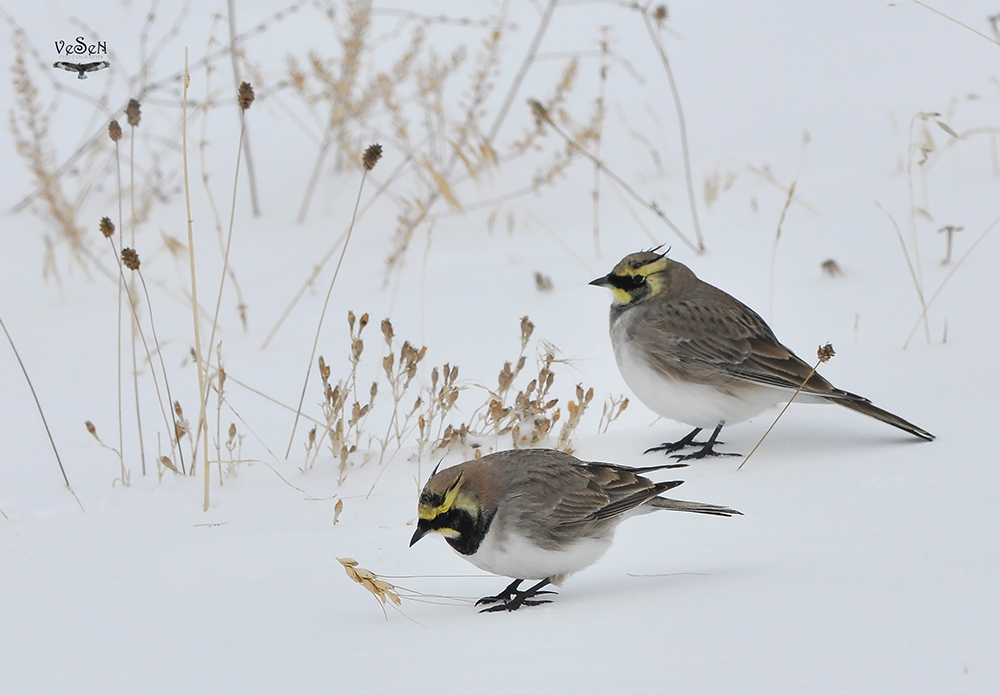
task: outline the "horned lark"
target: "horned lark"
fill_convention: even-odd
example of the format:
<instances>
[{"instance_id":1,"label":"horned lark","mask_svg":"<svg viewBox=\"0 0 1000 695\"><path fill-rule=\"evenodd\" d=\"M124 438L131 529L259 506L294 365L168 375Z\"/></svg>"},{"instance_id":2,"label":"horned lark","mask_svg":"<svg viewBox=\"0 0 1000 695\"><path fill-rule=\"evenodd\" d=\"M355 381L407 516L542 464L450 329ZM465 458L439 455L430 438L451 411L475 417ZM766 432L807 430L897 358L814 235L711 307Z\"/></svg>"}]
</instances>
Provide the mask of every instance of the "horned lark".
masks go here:
<instances>
[{"instance_id":1,"label":"horned lark","mask_svg":"<svg viewBox=\"0 0 1000 695\"><path fill-rule=\"evenodd\" d=\"M695 453L673 456L679 459L695 459L710 456L736 455L713 450L724 424L744 421L778 403L785 402L806 382L796 401L836 403L884 422L925 440L934 440L932 434L876 406L867 399L834 387L802 360L779 342L760 315L727 293L698 279L689 268L654 251L626 255L607 276L594 280L589 284L611 288L610 334L618 365L626 384L644 404L659 415L695 427L684 439L648 450L672 452L691 446L702 445ZM700 431L715 428L706 442L694 441Z\"/></svg>"},{"instance_id":2,"label":"horned lark","mask_svg":"<svg viewBox=\"0 0 1000 695\"><path fill-rule=\"evenodd\" d=\"M419 521L410 546L432 531L443 535L452 548L475 566L492 573L516 579L499 594L482 598L476 604L496 604L483 611L513 611L521 606L549 602L536 596L553 592L541 590L550 584L560 585L565 577L596 562L611 545L616 527L624 518L663 509L727 516L741 513L726 507L664 498L658 495L679 485L684 481L655 483L639 474L685 465L673 464L634 468L604 463L588 463L556 450L531 449L497 452L432 474L420 495L418 507ZM524 580L540 580L528 589L518 589Z\"/></svg>"}]
</instances>

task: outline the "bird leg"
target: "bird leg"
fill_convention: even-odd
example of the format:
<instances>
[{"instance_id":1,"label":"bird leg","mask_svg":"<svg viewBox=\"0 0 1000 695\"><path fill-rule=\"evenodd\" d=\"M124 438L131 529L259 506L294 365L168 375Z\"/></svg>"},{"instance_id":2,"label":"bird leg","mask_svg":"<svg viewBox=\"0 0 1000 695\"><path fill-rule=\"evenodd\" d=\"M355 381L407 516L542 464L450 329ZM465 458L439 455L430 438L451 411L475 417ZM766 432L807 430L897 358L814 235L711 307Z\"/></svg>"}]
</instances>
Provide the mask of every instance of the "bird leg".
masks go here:
<instances>
[{"instance_id":1,"label":"bird leg","mask_svg":"<svg viewBox=\"0 0 1000 695\"><path fill-rule=\"evenodd\" d=\"M709 457L734 456L742 456L738 453L720 452L715 451L713 447L717 444L721 444L724 442L718 442L717 439L725 423L720 422L709 439L701 449L690 454L683 455L677 454L671 456L678 460L694 460ZM688 436L693 437L697 430Z\"/></svg>"},{"instance_id":2,"label":"bird leg","mask_svg":"<svg viewBox=\"0 0 1000 695\"><path fill-rule=\"evenodd\" d=\"M678 451L685 448L704 445L708 443L695 441L695 437L702 431L702 428L696 428L679 440L675 442L667 442L655 447L647 449L644 453L657 452L661 451L667 453Z\"/></svg>"},{"instance_id":3,"label":"bird leg","mask_svg":"<svg viewBox=\"0 0 1000 695\"><path fill-rule=\"evenodd\" d=\"M497 595L484 597L477 601L475 605L480 605L493 603L497 604L484 609L479 612L514 611L523 605L532 606L551 602L551 599L533 599L536 595L556 593L551 591L540 591L551 583L551 579L545 579L523 591L517 589L524 580L518 578Z\"/></svg>"}]
</instances>

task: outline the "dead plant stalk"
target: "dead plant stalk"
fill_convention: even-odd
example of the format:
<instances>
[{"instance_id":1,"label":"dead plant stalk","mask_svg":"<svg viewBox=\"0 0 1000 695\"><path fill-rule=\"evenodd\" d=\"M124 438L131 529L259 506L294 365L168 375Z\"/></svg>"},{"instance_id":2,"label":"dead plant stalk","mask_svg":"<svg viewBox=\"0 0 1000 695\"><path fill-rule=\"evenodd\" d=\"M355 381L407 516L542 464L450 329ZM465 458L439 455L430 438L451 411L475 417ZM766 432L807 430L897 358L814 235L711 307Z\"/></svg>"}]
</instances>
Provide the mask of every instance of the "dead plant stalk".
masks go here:
<instances>
[{"instance_id":1,"label":"dead plant stalk","mask_svg":"<svg viewBox=\"0 0 1000 695\"><path fill-rule=\"evenodd\" d=\"M188 68L188 48L185 46L184 60L182 111L182 142L183 176L186 208L191 284L191 300L193 316L196 359L199 385L199 430L203 429L206 422L207 374L202 350L198 309L195 255L188 169L187 115L188 103L188 91L190 84L190 74ZM204 481L203 492L204 496L203 511L208 511L210 498L210 469L208 461L208 441L207 430L205 430L203 467Z\"/></svg>"},{"instance_id":2,"label":"dead plant stalk","mask_svg":"<svg viewBox=\"0 0 1000 695\"><path fill-rule=\"evenodd\" d=\"M27 382L56 458L59 469L64 480L66 489L70 492L83 512L87 513L83 506L72 487L69 481L46 419L36 392L29 375L17 349L1 317L0 319L0 328L2 328Z\"/></svg>"},{"instance_id":3,"label":"dead plant stalk","mask_svg":"<svg viewBox=\"0 0 1000 695\"><path fill-rule=\"evenodd\" d=\"M313 343L308 361L303 385L285 455L286 461L290 453L301 412L316 351L323 323L333 289L341 268L355 223L365 182L367 175L381 156L381 146L374 144L366 149L363 158L363 171L358 193L352 215L351 222L348 228L342 249L327 291L321 311Z\"/></svg>"}]
</instances>

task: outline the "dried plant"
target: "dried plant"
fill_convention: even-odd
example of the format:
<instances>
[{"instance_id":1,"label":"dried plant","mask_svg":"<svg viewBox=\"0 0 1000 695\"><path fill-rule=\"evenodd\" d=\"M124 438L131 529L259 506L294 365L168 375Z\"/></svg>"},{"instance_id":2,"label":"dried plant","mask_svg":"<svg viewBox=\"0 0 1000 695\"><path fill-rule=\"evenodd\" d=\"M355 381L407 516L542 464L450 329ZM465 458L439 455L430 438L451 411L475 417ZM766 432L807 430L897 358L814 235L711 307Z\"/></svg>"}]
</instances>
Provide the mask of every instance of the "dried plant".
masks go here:
<instances>
[{"instance_id":1,"label":"dried plant","mask_svg":"<svg viewBox=\"0 0 1000 695\"><path fill-rule=\"evenodd\" d=\"M598 433L606 433L610 424L616 420L625 410L629 404L629 399L623 396L609 397L603 406L601 419L598 426Z\"/></svg>"},{"instance_id":2,"label":"dried plant","mask_svg":"<svg viewBox=\"0 0 1000 695\"><path fill-rule=\"evenodd\" d=\"M67 475L50 430L41 405L26 368L2 318L0 318L0 329L2 329L20 367L31 392L51 445L66 488L72 495L84 513L87 513L69 482Z\"/></svg>"},{"instance_id":3,"label":"dried plant","mask_svg":"<svg viewBox=\"0 0 1000 695\"><path fill-rule=\"evenodd\" d=\"M130 486L130 473L125 466L123 457L120 449L115 448L105 444L98 434L95 426L89 419L85 423L86 430L94 437L100 446L113 452L117 456L120 466L120 478L113 481L113 485L119 482L126 487Z\"/></svg>"},{"instance_id":4,"label":"dried plant","mask_svg":"<svg viewBox=\"0 0 1000 695\"><path fill-rule=\"evenodd\" d=\"M359 567L357 561L350 558L337 558L344 568L349 578L359 584L367 590L381 602L383 610L387 600L399 607L401 601L400 596L393 585L381 579L374 573L369 570Z\"/></svg>"},{"instance_id":5,"label":"dried plant","mask_svg":"<svg viewBox=\"0 0 1000 695\"><path fill-rule=\"evenodd\" d=\"M746 463L766 438L796 397L803 389L815 373L820 364L826 363L835 356L835 351L832 344L828 343L817 348L817 361L810 371L782 409L757 443L736 470L741 470Z\"/></svg>"},{"instance_id":6,"label":"dried plant","mask_svg":"<svg viewBox=\"0 0 1000 695\"><path fill-rule=\"evenodd\" d=\"M567 453L573 453L575 449L571 446L570 439L572 434L579 424L580 419L592 400L594 395L593 388L588 389L585 393L580 383L576 387L576 401L568 401L567 408L569 415L567 419L562 426L556 448Z\"/></svg>"},{"instance_id":7,"label":"dried plant","mask_svg":"<svg viewBox=\"0 0 1000 695\"><path fill-rule=\"evenodd\" d=\"M12 31L15 57L12 67L14 93L14 106L9 112L9 123L13 136L16 150L24 161L38 189L44 212L65 240L78 260L82 249L83 231L76 222L76 210L65 194L50 137L48 110L41 104L39 92L33 81L24 57L28 52L27 40L19 28Z\"/></svg>"}]
</instances>

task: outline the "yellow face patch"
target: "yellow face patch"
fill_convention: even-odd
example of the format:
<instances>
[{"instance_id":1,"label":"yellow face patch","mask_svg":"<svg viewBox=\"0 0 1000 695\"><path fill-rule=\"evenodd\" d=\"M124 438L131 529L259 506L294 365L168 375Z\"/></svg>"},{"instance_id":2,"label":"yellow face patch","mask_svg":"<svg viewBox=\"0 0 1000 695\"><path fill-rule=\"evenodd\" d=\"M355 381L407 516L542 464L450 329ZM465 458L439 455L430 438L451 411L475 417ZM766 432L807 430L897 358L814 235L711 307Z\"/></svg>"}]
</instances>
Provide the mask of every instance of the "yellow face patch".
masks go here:
<instances>
[{"instance_id":1,"label":"yellow face patch","mask_svg":"<svg viewBox=\"0 0 1000 695\"><path fill-rule=\"evenodd\" d=\"M631 295L625 290L615 287L611 287L613 298L613 302L616 304L628 304L632 299Z\"/></svg>"},{"instance_id":2,"label":"yellow face patch","mask_svg":"<svg viewBox=\"0 0 1000 695\"><path fill-rule=\"evenodd\" d=\"M452 508L459 494L461 479L461 475L452 486L446 491L444 499L442 503L436 507L432 507L425 505L418 506L418 518L426 520L431 520L448 511ZM444 528L439 531L444 531Z\"/></svg>"}]
</instances>

